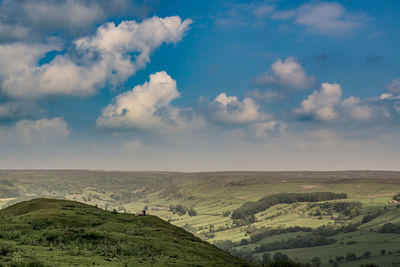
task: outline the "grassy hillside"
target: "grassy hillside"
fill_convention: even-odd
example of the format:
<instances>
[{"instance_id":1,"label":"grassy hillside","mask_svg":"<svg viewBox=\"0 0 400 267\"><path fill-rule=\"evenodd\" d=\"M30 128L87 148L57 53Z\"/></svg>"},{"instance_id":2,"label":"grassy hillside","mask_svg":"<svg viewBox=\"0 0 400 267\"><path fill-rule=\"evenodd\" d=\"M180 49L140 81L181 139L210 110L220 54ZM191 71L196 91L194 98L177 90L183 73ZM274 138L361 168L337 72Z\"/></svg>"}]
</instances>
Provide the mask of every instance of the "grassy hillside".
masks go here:
<instances>
[{"instance_id":1,"label":"grassy hillside","mask_svg":"<svg viewBox=\"0 0 400 267\"><path fill-rule=\"evenodd\" d=\"M238 259L208 243L201 240L193 235L154 216L136 216L128 214L107 211L91 206L72 201L48 199L37 199L19 203L0 211L0 264L13 266L19 263L28 262L46 266L208 266L242 266L247 264L242 260Z\"/></svg>"},{"instance_id":2,"label":"grassy hillside","mask_svg":"<svg viewBox=\"0 0 400 267\"><path fill-rule=\"evenodd\" d=\"M400 224L400 210L396 203L388 203L400 190L400 172L369 171L319 172L218 172L214 173L128 172L76 171L0 171L0 206L5 207L17 202L35 197L57 197L80 201L109 210L134 213L147 207L148 212L187 230L204 240L215 244L239 256L261 262L265 252L272 255L281 252L301 262L310 262L315 256L316 250L323 266L330 266L338 264L342 266L356 266L361 263L372 262L387 266L400 262L398 242L400 235L395 233L381 233L382 227L388 223ZM307 194L315 192L330 192L338 194L346 194L347 198L310 202L280 203L260 209L257 213L251 212L251 216L234 218L233 212L248 203L264 203L260 200L276 194ZM307 240L313 240L321 235L321 230L334 228L324 237L336 241L309 248L283 248L302 241L301 237ZM282 248L261 252L254 251L258 246L271 247L275 241L283 241ZM342 260L349 253L356 253L356 259ZM363 257L364 252L370 252L369 257ZM295 227L304 227L311 228L299 230ZM385 249L385 255L381 254L381 249ZM366 216L371 220L363 221Z\"/></svg>"}]
</instances>

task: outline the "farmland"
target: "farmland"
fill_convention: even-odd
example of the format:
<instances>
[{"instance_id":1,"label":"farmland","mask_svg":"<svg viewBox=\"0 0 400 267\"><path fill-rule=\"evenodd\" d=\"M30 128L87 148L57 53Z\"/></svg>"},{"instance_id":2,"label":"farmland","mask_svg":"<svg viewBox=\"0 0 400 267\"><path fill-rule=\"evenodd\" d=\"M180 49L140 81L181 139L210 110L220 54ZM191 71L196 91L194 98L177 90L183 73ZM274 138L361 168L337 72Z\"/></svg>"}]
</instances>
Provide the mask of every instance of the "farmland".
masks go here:
<instances>
[{"instance_id":1,"label":"farmland","mask_svg":"<svg viewBox=\"0 0 400 267\"><path fill-rule=\"evenodd\" d=\"M329 266L337 264L341 266L351 266L373 262L387 267L400 262L400 233L382 232L383 225L390 223L400 225L400 209L397 203L389 203L400 190L400 172L360 171L330 172L220 172L212 173L136 172L77 171L0 171L0 206L5 207L20 201L40 197L53 197L79 201L112 211L134 213L146 209L148 213L159 217L191 232L202 239L221 247L234 254L256 262L263 261L263 254L280 252L299 262L311 262L317 255L321 262L321 266ZM345 194L346 198L310 202L278 203L254 214L252 218L240 219L233 218L232 213L246 203L254 202L271 195L297 193L308 194L317 192L330 192L338 194ZM321 246L319 242L301 245L302 240L311 240L310 236L323 237L329 241Z\"/></svg>"}]
</instances>

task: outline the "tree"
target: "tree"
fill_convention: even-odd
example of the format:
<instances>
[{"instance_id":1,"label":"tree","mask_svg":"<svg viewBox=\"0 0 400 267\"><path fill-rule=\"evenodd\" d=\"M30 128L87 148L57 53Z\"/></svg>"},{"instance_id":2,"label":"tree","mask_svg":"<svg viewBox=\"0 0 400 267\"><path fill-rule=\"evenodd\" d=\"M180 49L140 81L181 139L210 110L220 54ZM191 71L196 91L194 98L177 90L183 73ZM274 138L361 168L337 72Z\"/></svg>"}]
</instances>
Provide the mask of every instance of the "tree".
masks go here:
<instances>
[{"instance_id":1,"label":"tree","mask_svg":"<svg viewBox=\"0 0 400 267\"><path fill-rule=\"evenodd\" d=\"M280 252L276 252L273 257L273 260L277 262L285 262L289 261L289 257L287 255Z\"/></svg>"},{"instance_id":2,"label":"tree","mask_svg":"<svg viewBox=\"0 0 400 267\"><path fill-rule=\"evenodd\" d=\"M370 258L371 254L371 252L370 251L366 251L365 253L364 251L363 257L366 258Z\"/></svg>"},{"instance_id":3,"label":"tree","mask_svg":"<svg viewBox=\"0 0 400 267\"><path fill-rule=\"evenodd\" d=\"M380 252L382 256L386 254L386 250L384 249L383 248Z\"/></svg>"},{"instance_id":4,"label":"tree","mask_svg":"<svg viewBox=\"0 0 400 267\"><path fill-rule=\"evenodd\" d=\"M188 215L191 216L197 216L197 212L193 209L191 207L188 211Z\"/></svg>"},{"instance_id":5,"label":"tree","mask_svg":"<svg viewBox=\"0 0 400 267\"><path fill-rule=\"evenodd\" d=\"M243 246L249 244L249 241L246 239L241 239L240 244L241 245Z\"/></svg>"},{"instance_id":6,"label":"tree","mask_svg":"<svg viewBox=\"0 0 400 267\"><path fill-rule=\"evenodd\" d=\"M271 262L271 254L269 253L264 253L263 256L263 263L267 264Z\"/></svg>"},{"instance_id":7,"label":"tree","mask_svg":"<svg viewBox=\"0 0 400 267\"><path fill-rule=\"evenodd\" d=\"M345 256L346 261L352 261L357 259L356 254L354 253L349 252L348 254L347 252L346 258Z\"/></svg>"},{"instance_id":8,"label":"tree","mask_svg":"<svg viewBox=\"0 0 400 267\"><path fill-rule=\"evenodd\" d=\"M312 264L316 266L320 266L321 264L321 259L318 257L314 257L311 261Z\"/></svg>"}]
</instances>

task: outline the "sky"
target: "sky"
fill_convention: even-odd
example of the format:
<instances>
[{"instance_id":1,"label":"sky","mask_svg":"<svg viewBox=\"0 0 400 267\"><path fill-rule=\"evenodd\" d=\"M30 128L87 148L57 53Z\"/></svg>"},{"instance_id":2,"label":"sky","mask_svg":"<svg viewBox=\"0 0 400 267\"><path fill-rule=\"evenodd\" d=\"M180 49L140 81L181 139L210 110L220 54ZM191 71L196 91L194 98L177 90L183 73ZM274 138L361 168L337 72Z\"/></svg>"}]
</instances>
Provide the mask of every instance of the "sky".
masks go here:
<instances>
[{"instance_id":1,"label":"sky","mask_svg":"<svg viewBox=\"0 0 400 267\"><path fill-rule=\"evenodd\" d=\"M400 2L396 0L289 1L285 0L246 1L120 0L0 0L0 169L87 169L144 171L325 170L400 170Z\"/></svg>"}]
</instances>

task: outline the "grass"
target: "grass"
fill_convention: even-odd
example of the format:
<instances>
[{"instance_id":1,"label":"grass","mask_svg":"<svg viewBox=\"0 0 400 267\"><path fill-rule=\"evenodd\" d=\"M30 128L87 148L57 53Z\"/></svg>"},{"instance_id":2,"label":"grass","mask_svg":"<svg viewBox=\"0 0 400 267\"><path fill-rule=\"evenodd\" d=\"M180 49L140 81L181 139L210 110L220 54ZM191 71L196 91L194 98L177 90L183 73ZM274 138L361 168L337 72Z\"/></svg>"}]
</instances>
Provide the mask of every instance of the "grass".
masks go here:
<instances>
[{"instance_id":1,"label":"grass","mask_svg":"<svg viewBox=\"0 0 400 267\"><path fill-rule=\"evenodd\" d=\"M121 213L115 213L72 201L48 199L37 199L19 203L0 211L0 251L2 255L0 263L4 265L11 265L35 260L46 266L88 266L92 265L111 266L218 266L225 265L238 266L247 265L244 261L234 257L210 244L201 240L193 235L154 216L137 216Z\"/></svg>"}]
</instances>

